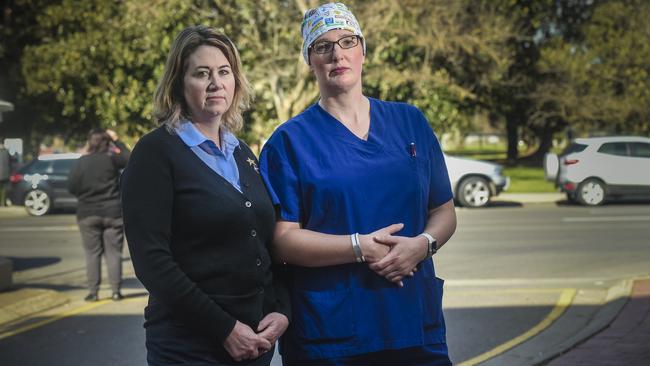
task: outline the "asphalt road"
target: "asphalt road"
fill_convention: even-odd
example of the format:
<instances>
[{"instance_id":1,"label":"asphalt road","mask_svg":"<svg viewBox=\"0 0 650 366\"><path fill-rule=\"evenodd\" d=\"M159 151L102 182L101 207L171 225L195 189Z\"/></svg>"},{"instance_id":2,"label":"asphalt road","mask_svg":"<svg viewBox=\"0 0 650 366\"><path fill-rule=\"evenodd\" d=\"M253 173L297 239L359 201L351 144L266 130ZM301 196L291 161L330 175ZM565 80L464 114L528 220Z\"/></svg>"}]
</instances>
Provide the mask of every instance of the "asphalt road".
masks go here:
<instances>
[{"instance_id":1,"label":"asphalt road","mask_svg":"<svg viewBox=\"0 0 650 366\"><path fill-rule=\"evenodd\" d=\"M618 279L650 275L650 205L632 204L614 204L593 208L572 205L536 204L522 207L506 205L496 206L482 210L458 209L458 228L454 237L436 256L435 260L438 276L446 279L445 310L448 327L448 342L451 354L456 362L462 362L477 356L516 337L537 324L552 310L563 290L574 289L579 296L580 316L589 317L595 313L597 305L607 296L607 289Z\"/></svg>"},{"instance_id":2,"label":"asphalt road","mask_svg":"<svg viewBox=\"0 0 650 366\"><path fill-rule=\"evenodd\" d=\"M435 257L438 276L446 280L444 305L450 351L453 361L460 363L473 360L523 334L545 319L566 291L574 290L585 298L593 298L595 303L603 297L612 281L623 278L650 275L650 205L616 204L595 208L549 204L539 204L524 206L502 204L479 210L458 209L459 226L456 235ZM41 218L3 218L0 222L0 254L12 258L16 266L14 281L23 286L49 288L65 292L73 300L70 305L41 314L26 324L38 325L39 321L57 320L0 340L0 364L5 365L141 365L145 363L144 336L141 313L146 301L146 294L133 275L129 261L125 262L126 292L130 296L126 301L98 303L87 309L81 299L85 293L83 254L73 215L60 214ZM595 306L585 302L584 309L586 315Z\"/></svg>"}]
</instances>

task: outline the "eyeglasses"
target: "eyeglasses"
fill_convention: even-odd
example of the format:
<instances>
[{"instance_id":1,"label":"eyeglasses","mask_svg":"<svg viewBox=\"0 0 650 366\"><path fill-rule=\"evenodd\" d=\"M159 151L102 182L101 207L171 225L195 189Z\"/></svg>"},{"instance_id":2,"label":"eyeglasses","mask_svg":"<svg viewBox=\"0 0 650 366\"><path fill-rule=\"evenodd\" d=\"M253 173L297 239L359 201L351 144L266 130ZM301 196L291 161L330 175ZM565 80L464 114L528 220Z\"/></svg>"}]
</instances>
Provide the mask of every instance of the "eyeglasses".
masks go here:
<instances>
[{"instance_id":1,"label":"eyeglasses","mask_svg":"<svg viewBox=\"0 0 650 366\"><path fill-rule=\"evenodd\" d=\"M357 35L349 35L341 38L336 41L321 41L311 44L308 49L312 49L315 53L320 55L327 54L332 52L335 44L338 44L341 49L349 49L355 47L360 43L361 37Z\"/></svg>"}]
</instances>

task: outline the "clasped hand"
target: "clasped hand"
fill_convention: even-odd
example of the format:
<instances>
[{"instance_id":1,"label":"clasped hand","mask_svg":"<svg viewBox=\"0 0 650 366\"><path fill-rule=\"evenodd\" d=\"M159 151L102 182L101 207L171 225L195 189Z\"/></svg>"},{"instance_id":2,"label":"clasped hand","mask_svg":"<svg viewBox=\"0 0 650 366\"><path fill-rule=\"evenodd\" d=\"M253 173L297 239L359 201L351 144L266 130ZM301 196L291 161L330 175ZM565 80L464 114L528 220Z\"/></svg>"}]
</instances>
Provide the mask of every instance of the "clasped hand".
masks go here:
<instances>
[{"instance_id":1,"label":"clasped hand","mask_svg":"<svg viewBox=\"0 0 650 366\"><path fill-rule=\"evenodd\" d=\"M401 287L403 284L402 279L406 276L412 276L417 269L417 265L425 256L427 251L426 238L418 236L414 237L396 236L392 235L403 228L403 224L393 224L366 235L360 235L360 241L363 254L371 269L381 276Z\"/></svg>"},{"instance_id":2,"label":"clasped hand","mask_svg":"<svg viewBox=\"0 0 650 366\"><path fill-rule=\"evenodd\" d=\"M288 325L288 320L286 316L277 312L273 312L265 316L260 322L257 328L257 333L247 325L238 321L236 322L235 326L229 335L224 341L223 346L233 359L238 362L244 360L254 359L271 350L276 341L284 332Z\"/></svg>"}]
</instances>

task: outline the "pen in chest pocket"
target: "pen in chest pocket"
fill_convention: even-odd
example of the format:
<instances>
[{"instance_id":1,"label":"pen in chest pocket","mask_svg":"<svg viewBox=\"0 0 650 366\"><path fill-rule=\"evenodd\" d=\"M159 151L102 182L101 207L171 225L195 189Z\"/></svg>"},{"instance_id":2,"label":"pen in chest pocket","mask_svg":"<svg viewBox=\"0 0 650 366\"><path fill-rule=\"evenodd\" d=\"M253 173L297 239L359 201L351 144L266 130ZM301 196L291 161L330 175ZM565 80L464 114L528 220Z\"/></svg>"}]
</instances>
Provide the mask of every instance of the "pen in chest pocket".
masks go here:
<instances>
[{"instance_id":1,"label":"pen in chest pocket","mask_svg":"<svg viewBox=\"0 0 650 366\"><path fill-rule=\"evenodd\" d=\"M413 142L412 141L409 145L409 152L412 158L417 156L416 144Z\"/></svg>"}]
</instances>

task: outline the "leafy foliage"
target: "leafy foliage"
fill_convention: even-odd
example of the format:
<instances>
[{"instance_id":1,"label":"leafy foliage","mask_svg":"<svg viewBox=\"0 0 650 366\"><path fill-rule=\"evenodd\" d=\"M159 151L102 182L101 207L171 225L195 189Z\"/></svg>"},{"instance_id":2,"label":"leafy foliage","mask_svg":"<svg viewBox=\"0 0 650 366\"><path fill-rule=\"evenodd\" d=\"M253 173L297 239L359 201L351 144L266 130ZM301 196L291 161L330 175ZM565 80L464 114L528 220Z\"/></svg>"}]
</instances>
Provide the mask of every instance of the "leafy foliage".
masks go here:
<instances>
[{"instance_id":1,"label":"leafy foliage","mask_svg":"<svg viewBox=\"0 0 650 366\"><path fill-rule=\"evenodd\" d=\"M578 42L566 42L562 39L556 38L541 52L540 69L552 77L551 82L541 85L537 93L540 113L563 120L576 131L604 130L613 133L625 133L650 134L650 45L648 41L650 34L650 25L645 18L650 12L650 4L645 1L630 1L618 2L610 1L603 4L595 9L590 21L582 27L582 39Z\"/></svg>"},{"instance_id":2,"label":"leafy foliage","mask_svg":"<svg viewBox=\"0 0 650 366\"><path fill-rule=\"evenodd\" d=\"M641 0L610 1L512 0L449 1L437 0L351 0L346 2L359 18L368 42L363 84L367 95L384 99L411 102L422 109L437 133L471 131L474 114L489 114L495 127L504 129L510 137L510 158L516 158L519 138L539 141L540 151L546 150L553 134L570 126L576 131L585 131L593 127L619 132L650 133L649 45L647 41L650 30L642 17L650 12L650 4ZM2 66L11 80L22 102L24 114L31 114L32 135L58 132L70 139L81 139L90 128L99 125L115 129L121 134L136 138L152 128L152 96L173 38L182 28L200 23L222 28L239 47L246 73L256 93L242 137L258 147L279 123L300 112L319 97L317 87L308 66L301 59L300 19L304 11L321 3L315 0L157 0L145 2L137 0L104 1L100 0L15 0L9 4L10 16L0 25Z\"/></svg>"},{"instance_id":3,"label":"leafy foliage","mask_svg":"<svg viewBox=\"0 0 650 366\"><path fill-rule=\"evenodd\" d=\"M162 71L165 54L171 43L173 34L198 19L193 4L182 1L157 1L151 2L127 1L86 1L64 0L59 4L47 6L37 18L40 42L26 46L22 60L22 71L26 84L26 94L48 98L52 104L61 106L60 117L46 123L55 123L69 136L82 136L93 126L111 127L123 133L141 134L151 128L151 101L157 78Z\"/></svg>"}]
</instances>

